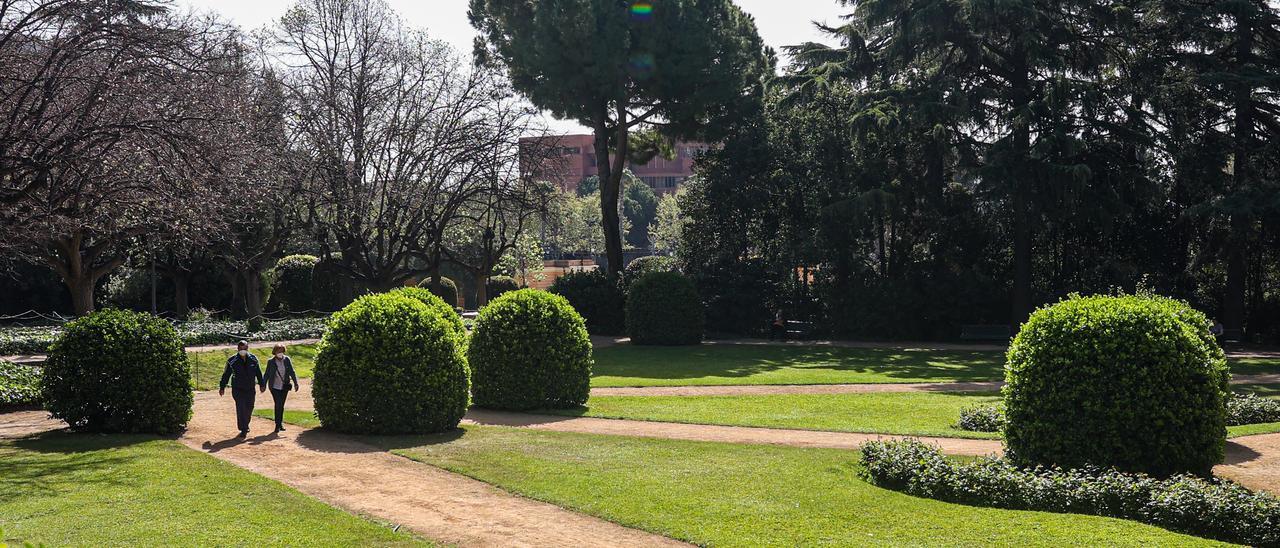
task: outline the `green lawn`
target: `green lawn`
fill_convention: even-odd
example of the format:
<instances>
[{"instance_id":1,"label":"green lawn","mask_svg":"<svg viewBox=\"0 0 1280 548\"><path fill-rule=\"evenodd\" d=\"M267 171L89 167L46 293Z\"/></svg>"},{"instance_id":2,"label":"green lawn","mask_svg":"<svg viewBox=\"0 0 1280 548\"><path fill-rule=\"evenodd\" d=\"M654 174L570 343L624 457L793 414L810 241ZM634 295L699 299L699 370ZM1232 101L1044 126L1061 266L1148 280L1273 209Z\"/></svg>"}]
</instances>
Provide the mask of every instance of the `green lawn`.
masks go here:
<instances>
[{"instance_id":1,"label":"green lawn","mask_svg":"<svg viewBox=\"0 0 1280 548\"><path fill-rule=\"evenodd\" d=\"M29 542L55 546L124 546L147 545L186 546L259 546L428 545L418 539L318 502L293 489L188 448L175 441L146 436L57 435L0 443L0 525L6 537L0 544Z\"/></svg>"},{"instance_id":2,"label":"green lawn","mask_svg":"<svg viewBox=\"0 0 1280 548\"><path fill-rule=\"evenodd\" d=\"M596 350L592 386L667 386L692 385L887 383L996 380L1003 378L1004 355L1000 352L961 351L916 351L820 347L745 345L706 345L691 347L655 347L621 345Z\"/></svg>"},{"instance_id":3,"label":"green lawn","mask_svg":"<svg viewBox=\"0 0 1280 548\"><path fill-rule=\"evenodd\" d=\"M189 352L188 355L191 372L197 390L211 390L217 388L228 358L235 353L234 349L202 352ZM316 353L316 345L295 345L288 347L288 353L294 366L296 374L301 378L309 378L312 374ZM266 368L267 361L271 356L271 345L254 345L251 349L254 354L258 356L264 373Z\"/></svg>"},{"instance_id":4,"label":"green lawn","mask_svg":"<svg viewBox=\"0 0 1280 548\"><path fill-rule=\"evenodd\" d=\"M1001 397L994 393L865 393L859 394L669 397L621 396L592 397L585 409L544 411L555 414L705 424L933 436L997 439L999 434L963 431L955 427L961 408L974 405L998 403Z\"/></svg>"},{"instance_id":5,"label":"green lawn","mask_svg":"<svg viewBox=\"0 0 1280 548\"><path fill-rule=\"evenodd\" d=\"M859 479L854 453L848 451L662 440L470 426L461 431L436 436L381 439L398 454L491 483L509 491L649 531L700 544L720 546L877 545L1028 546L1097 545L1211 545L1215 543L1128 521L1087 516L978 508L917 498L874 487Z\"/></svg>"},{"instance_id":6,"label":"green lawn","mask_svg":"<svg viewBox=\"0 0 1280 548\"><path fill-rule=\"evenodd\" d=\"M284 420L286 423L293 424L306 428L316 428L321 426L313 411L302 411L286 409L284 413ZM274 420L274 410L269 408L255 409L253 414L259 417Z\"/></svg>"},{"instance_id":7,"label":"green lawn","mask_svg":"<svg viewBox=\"0 0 1280 548\"><path fill-rule=\"evenodd\" d=\"M889 383L974 381L1002 380L1005 356L1003 351L982 351L873 349L808 346L735 345L725 344L684 347L661 347L622 345L596 349L592 385L597 387L642 386L800 384ZM1232 361L1233 372L1239 374L1280 373L1280 359L1242 359Z\"/></svg>"}]
</instances>

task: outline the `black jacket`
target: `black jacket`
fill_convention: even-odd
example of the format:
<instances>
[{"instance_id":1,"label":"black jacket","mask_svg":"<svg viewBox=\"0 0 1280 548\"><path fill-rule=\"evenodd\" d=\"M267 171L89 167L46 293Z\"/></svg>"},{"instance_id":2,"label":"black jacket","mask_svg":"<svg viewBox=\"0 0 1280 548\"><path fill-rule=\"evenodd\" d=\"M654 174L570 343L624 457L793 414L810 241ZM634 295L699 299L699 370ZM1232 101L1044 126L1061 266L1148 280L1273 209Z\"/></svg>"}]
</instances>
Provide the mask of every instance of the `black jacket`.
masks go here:
<instances>
[{"instance_id":1,"label":"black jacket","mask_svg":"<svg viewBox=\"0 0 1280 548\"><path fill-rule=\"evenodd\" d=\"M287 391L292 389L299 384L298 380L289 356L283 358L285 370L285 377L283 385L283 389ZM273 357L268 360L268 364L264 378L264 384L268 387L274 389L273 384L277 368L276 359Z\"/></svg>"},{"instance_id":2,"label":"black jacket","mask_svg":"<svg viewBox=\"0 0 1280 548\"><path fill-rule=\"evenodd\" d=\"M246 358L241 358L238 353L229 358L220 382L220 389L225 389L230 379L233 390L252 390L257 386L263 385L263 377L256 354L249 353Z\"/></svg>"}]
</instances>

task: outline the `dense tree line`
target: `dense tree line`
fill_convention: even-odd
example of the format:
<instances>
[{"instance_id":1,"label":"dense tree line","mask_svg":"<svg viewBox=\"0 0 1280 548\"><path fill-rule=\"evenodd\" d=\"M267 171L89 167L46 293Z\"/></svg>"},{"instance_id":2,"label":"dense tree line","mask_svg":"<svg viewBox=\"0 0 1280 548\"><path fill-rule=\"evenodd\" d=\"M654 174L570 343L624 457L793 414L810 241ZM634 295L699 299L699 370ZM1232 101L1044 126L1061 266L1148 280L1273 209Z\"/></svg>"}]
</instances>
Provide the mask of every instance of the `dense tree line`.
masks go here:
<instances>
[{"instance_id":1,"label":"dense tree line","mask_svg":"<svg viewBox=\"0 0 1280 548\"><path fill-rule=\"evenodd\" d=\"M1280 338L1280 84L1280 10L1266 0L1078 0L1074 1L864 0L840 2L851 10L843 25L826 29L840 45L804 44L789 49L796 65L771 83L763 116L740 120L729 139L701 162L701 177L681 201L686 218L680 254L726 327L753 328L772 306L820 320L837 334L896 338L955 337L963 324L1017 324L1033 307L1073 292L1100 292L1142 285L1189 300L1233 330L1245 330L1251 338Z\"/></svg>"},{"instance_id":2,"label":"dense tree line","mask_svg":"<svg viewBox=\"0 0 1280 548\"><path fill-rule=\"evenodd\" d=\"M4 285L51 289L29 278L52 273L66 286L67 302L6 291L0 311L55 308L82 314L92 311L108 276L155 272L165 277L163 301L182 317L192 305L191 289L201 289L196 304L228 309L239 318L263 314L276 261L295 252L315 255L336 284L323 294L339 305L361 291L387 289L431 277L438 285L445 262L460 266L483 282L518 245L547 198L531 181L552 168L553 139L521 146L520 137L540 135L536 111L517 96L503 73L470 65L465 55L404 24L383 0L298 0L279 21L251 36L211 15L184 12L165 0L0 0L0 207L0 265L15 280ZM225 287L210 296L207 277L213 271ZM122 279L113 288L139 285Z\"/></svg>"}]
</instances>

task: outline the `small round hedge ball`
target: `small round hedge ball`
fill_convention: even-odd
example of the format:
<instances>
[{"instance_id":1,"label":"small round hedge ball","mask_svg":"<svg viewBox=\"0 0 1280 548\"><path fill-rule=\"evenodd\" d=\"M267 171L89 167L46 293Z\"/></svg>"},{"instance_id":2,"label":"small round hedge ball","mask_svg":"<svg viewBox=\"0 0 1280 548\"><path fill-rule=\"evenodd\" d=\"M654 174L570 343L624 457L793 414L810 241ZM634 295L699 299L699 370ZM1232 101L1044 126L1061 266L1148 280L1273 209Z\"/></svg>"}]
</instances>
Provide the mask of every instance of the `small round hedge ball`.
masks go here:
<instances>
[{"instance_id":1,"label":"small round hedge ball","mask_svg":"<svg viewBox=\"0 0 1280 548\"><path fill-rule=\"evenodd\" d=\"M459 300L459 291L456 283L451 279L447 277L441 277L439 290L433 286L431 278L423 279L417 286L429 290L438 296L447 304L452 308L457 308Z\"/></svg>"},{"instance_id":2,"label":"small round hedge ball","mask_svg":"<svg viewBox=\"0 0 1280 548\"><path fill-rule=\"evenodd\" d=\"M52 347L42 372L41 399L46 409L56 418L64 420L75 430L105 433L144 433L171 434L183 430L192 415L193 397L187 356L181 339L170 323L149 314L109 309L96 312L68 323Z\"/></svg>"},{"instance_id":3,"label":"small round hedge ball","mask_svg":"<svg viewBox=\"0 0 1280 548\"><path fill-rule=\"evenodd\" d=\"M469 377L464 355L451 319L416 299L395 293L365 295L332 316L315 360L313 393L316 415L324 427L341 432L364 434L401 434L442 432L456 427L469 405Z\"/></svg>"},{"instance_id":4,"label":"small round hedge ball","mask_svg":"<svg viewBox=\"0 0 1280 548\"><path fill-rule=\"evenodd\" d=\"M627 331L634 345L696 345L702 341L705 317L702 302L692 282L680 273L659 271L641 275L630 287L626 305L626 317Z\"/></svg>"},{"instance_id":5,"label":"small round hedge ball","mask_svg":"<svg viewBox=\"0 0 1280 548\"><path fill-rule=\"evenodd\" d=\"M419 287L405 287L392 290L391 293L403 295L419 301L426 305L448 320L455 332L461 344L466 344L466 329L461 317L454 307L449 306L443 299L426 289Z\"/></svg>"},{"instance_id":6,"label":"small round hedge ball","mask_svg":"<svg viewBox=\"0 0 1280 548\"><path fill-rule=\"evenodd\" d=\"M1066 468L1095 466L1164 477L1185 472L1206 476L1223 457L1227 430L1225 406L1229 376L1224 353L1208 331L1208 318L1181 302L1156 296L1075 296L1033 313L1009 348L1004 391L1007 419L1004 434L1009 457L1019 464L1060 466Z\"/></svg>"},{"instance_id":7,"label":"small round hedge ball","mask_svg":"<svg viewBox=\"0 0 1280 548\"><path fill-rule=\"evenodd\" d=\"M564 297L539 290L523 289L507 293L492 301L480 311L468 349L468 360L472 370L472 392L476 405L498 409L525 410L543 408L570 408L582 405L589 397L592 362L592 347L584 321Z\"/></svg>"}]
</instances>

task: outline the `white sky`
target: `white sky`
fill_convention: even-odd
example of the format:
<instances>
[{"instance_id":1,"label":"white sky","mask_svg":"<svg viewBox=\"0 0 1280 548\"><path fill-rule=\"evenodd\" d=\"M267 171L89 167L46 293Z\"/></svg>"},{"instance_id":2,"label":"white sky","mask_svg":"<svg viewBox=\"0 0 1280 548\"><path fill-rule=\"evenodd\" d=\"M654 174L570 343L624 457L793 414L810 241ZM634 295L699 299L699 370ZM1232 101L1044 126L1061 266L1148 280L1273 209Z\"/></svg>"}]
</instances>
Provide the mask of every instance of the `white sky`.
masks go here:
<instances>
[{"instance_id":1,"label":"white sky","mask_svg":"<svg viewBox=\"0 0 1280 548\"><path fill-rule=\"evenodd\" d=\"M781 46L797 44L808 41L823 41L823 37L812 25L813 20L837 25L839 15L849 10L838 6L836 0L735 0L745 11L754 15L758 29L766 43L781 51ZM470 55L472 42L475 32L466 17L468 0L388 0L389 4L402 16L408 25L426 29L429 34L449 42L461 52ZM253 30L270 24L284 13L294 0L176 0L177 5L218 12L247 30ZM556 130L568 132L586 132L574 122L549 121Z\"/></svg>"}]
</instances>

